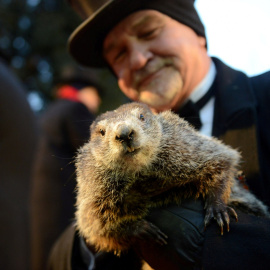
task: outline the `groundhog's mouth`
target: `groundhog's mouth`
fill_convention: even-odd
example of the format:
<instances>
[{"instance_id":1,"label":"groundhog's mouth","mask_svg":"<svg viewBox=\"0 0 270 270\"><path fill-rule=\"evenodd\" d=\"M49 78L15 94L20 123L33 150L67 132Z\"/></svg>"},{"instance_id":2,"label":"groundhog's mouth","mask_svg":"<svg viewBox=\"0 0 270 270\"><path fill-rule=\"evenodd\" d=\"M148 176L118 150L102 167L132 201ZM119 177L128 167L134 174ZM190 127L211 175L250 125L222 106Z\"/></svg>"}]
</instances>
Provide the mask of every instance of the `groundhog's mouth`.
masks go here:
<instances>
[{"instance_id":1,"label":"groundhog's mouth","mask_svg":"<svg viewBox=\"0 0 270 270\"><path fill-rule=\"evenodd\" d=\"M133 156L137 154L140 150L140 148L130 147L126 146L128 147L125 147L125 151L124 155L129 156Z\"/></svg>"}]
</instances>

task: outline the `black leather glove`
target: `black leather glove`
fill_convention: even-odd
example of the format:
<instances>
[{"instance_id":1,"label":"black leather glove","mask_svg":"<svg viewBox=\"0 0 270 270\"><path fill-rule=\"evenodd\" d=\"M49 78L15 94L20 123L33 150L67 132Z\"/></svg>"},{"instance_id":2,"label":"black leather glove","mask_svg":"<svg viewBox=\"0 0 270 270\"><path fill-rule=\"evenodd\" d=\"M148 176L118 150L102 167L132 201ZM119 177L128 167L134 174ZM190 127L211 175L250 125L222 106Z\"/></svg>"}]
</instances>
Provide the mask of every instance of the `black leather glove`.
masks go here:
<instances>
[{"instance_id":1,"label":"black leather glove","mask_svg":"<svg viewBox=\"0 0 270 270\"><path fill-rule=\"evenodd\" d=\"M202 200L187 199L182 202L181 206L171 205L157 209L153 209L147 219L149 221L156 225L160 230L168 236L167 245L157 245L159 244L143 241L139 241L134 248L148 263L152 267L156 270L161 270L168 269L172 270L181 269L193 269L200 268L201 257L203 248L204 236L204 206Z\"/></svg>"}]
</instances>

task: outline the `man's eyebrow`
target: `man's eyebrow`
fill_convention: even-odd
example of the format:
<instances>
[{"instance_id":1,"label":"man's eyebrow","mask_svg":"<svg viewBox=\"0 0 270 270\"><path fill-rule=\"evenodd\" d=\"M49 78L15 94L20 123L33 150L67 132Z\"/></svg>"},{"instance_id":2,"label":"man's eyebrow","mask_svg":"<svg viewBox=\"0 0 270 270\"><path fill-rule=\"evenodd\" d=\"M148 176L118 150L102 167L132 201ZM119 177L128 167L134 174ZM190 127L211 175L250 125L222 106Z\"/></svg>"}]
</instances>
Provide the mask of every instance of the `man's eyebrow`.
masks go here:
<instances>
[{"instance_id":1,"label":"man's eyebrow","mask_svg":"<svg viewBox=\"0 0 270 270\"><path fill-rule=\"evenodd\" d=\"M154 23L160 23L162 22L161 18L158 18L158 17L151 14L149 15L147 15L141 18L137 21L131 26L131 30L134 31L134 32L139 30L139 29L147 24Z\"/></svg>"},{"instance_id":2,"label":"man's eyebrow","mask_svg":"<svg viewBox=\"0 0 270 270\"><path fill-rule=\"evenodd\" d=\"M161 22L161 19L156 17L157 16L151 15L147 15L141 18L132 25L131 30L133 31L135 31L140 30L138 29L146 24L154 22Z\"/></svg>"}]
</instances>

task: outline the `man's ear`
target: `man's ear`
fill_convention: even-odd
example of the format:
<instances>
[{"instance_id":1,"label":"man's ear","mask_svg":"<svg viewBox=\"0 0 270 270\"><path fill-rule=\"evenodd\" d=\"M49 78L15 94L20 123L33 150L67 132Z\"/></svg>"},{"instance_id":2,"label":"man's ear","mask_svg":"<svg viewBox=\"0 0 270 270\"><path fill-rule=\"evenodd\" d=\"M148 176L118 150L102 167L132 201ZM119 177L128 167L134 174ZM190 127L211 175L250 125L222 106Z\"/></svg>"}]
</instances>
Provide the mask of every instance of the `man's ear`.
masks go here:
<instances>
[{"instance_id":1,"label":"man's ear","mask_svg":"<svg viewBox=\"0 0 270 270\"><path fill-rule=\"evenodd\" d=\"M206 48L207 47L206 44L206 38L201 36L198 36L198 41L200 45L200 46Z\"/></svg>"}]
</instances>

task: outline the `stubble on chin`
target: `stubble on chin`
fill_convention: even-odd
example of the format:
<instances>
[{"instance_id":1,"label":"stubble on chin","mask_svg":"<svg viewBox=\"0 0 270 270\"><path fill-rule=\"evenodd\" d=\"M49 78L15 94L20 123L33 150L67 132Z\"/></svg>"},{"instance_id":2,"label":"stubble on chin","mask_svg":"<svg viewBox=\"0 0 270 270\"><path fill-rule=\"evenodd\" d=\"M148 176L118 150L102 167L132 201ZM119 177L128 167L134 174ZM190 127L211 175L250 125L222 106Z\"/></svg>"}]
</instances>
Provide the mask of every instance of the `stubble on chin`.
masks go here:
<instances>
[{"instance_id":1,"label":"stubble on chin","mask_svg":"<svg viewBox=\"0 0 270 270\"><path fill-rule=\"evenodd\" d=\"M175 106L180 96L181 99L181 94L183 82L181 75L175 68L171 66L166 66L168 67L163 67L161 71L159 76L158 76L146 85L138 89L139 95L139 100L145 103L154 108L161 110L166 109L170 109Z\"/></svg>"}]
</instances>

